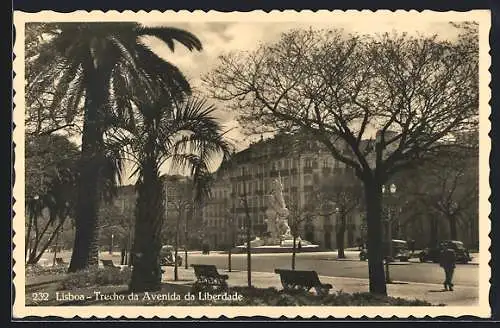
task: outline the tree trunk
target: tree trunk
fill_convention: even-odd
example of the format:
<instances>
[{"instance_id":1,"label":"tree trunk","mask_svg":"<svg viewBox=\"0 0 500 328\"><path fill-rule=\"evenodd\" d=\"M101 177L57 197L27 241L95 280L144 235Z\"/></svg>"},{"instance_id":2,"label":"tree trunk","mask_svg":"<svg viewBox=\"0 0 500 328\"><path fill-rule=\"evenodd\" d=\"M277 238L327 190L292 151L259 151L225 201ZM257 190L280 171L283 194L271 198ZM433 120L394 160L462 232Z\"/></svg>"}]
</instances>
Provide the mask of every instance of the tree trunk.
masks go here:
<instances>
[{"instance_id":1,"label":"tree trunk","mask_svg":"<svg viewBox=\"0 0 500 328\"><path fill-rule=\"evenodd\" d=\"M25 259L27 259L28 251L30 247L30 237L32 228L33 218L33 214L30 213L29 216L28 227L26 232L25 245Z\"/></svg>"},{"instance_id":2,"label":"tree trunk","mask_svg":"<svg viewBox=\"0 0 500 328\"><path fill-rule=\"evenodd\" d=\"M430 225L430 235L429 246L432 247L436 246L438 241L437 220L435 217L431 216L429 221Z\"/></svg>"},{"instance_id":3,"label":"tree trunk","mask_svg":"<svg viewBox=\"0 0 500 328\"><path fill-rule=\"evenodd\" d=\"M56 264L56 261L58 250L59 232L58 229L57 231L56 229L56 234L55 243L53 259L53 266L57 265Z\"/></svg>"},{"instance_id":4,"label":"tree trunk","mask_svg":"<svg viewBox=\"0 0 500 328\"><path fill-rule=\"evenodd\" d=\"M232 270L232 262L231 264L232 256L232 245L230 245L228 252L228 272L231 272Z\"/></svg>"},{"instance_id":5,"label":"tree trunk","mask_svg":"<svg viewBox=\"0 0 500 328\"><path fill-rule=\"evenodd\" d=\"M457 218L455 214L449 214L448 217L450 232L450 239L452 240L456 240L458 239L457 232Z\"/></svg>"},{"instance_id":6,"label":"tree trunk","mask_svg":"<svg viewBox=\"0 0 500 328\"><path fill-rule=\"evenodd\" d=\"M296 254L296 240L297 238L295 234L294 233L293 240L292 257L292 270L295 270Z\"/></svg>"},{"instance_id":7,"label":"tree trunk","mask_svg":"<svg viewBox=\"0 0 500 328\"><path fill-rule=\"evenodd\" d=\"M28 260L28 264L36 264L41 258L56 236L63 225L65 221L65 218L61 220L61 221L56 228L52 233L48 240L42 247L39 253L37 254L36 255L36 251L31 253L30 255L30 259ZM36 248L37 250L38 246L38 244Z\"/></svg>"},{"instance_id":8,"label":"tree trunk","mask_svg":"<svg viewBox=\"0 0 500 328\"><path fill-rule=\"evenodd\" d=\"M177 258L178 252L179 236L179 232L180 224L182 217L182 210L183 209L179 208L178 218L176 226L175 240L174 257L173 262L174 260L174 280L177 281L178 281L178 267Z\"/></svg>"},{"instance_id":9,"label":"tree trunk","mask_svg":"<svg viewBox=\"0 0 500 328\"><path fill-rule=\"evenodd\" d=\"M344 247L345 239L344 241L345 233L345 225L342 224L339 230L337 231L336 236L336 240L338 252L338 254L337 258L341 258L341 259L345 258L345 252Z\"/></svg>"},{"instance_id":10,"label":"tree trunk","mask_svg":"<svg viewBox=\"0 0 500 328\"><path fill-rule=\"evenodd\" d=\"M45 245L45 247L42 247L42 251L38 254L38 247L39 247L42 240L49 227L55 218L52 218L54 214L52 212L51 215L51 219L48 220L40 233L38 230L38 222L35 222L36 234L35 238L34 243L30 251L27 263L30 264L36 264L39 260L48 246L48 244ZM37 255L40 254L39 256Z\"/></svg>"},{"instance_id":11,"label":"tree trunk","mask_svg":"<svg viewBox=\"0 0 500 328\"><path fill-rule=\"evenodd\" d=\"M93 68L93 63L89 63L84 67L85 73L84 81L86 91L84 121L82 135L82 149L79 167L79 174L77 184L77 199L75 221L75 240L70 265L68 271L73 272L98 265L99 244L98 211L100 194L102 186L100 175L104 163L103 146L103 119L106 106L108 91L107 85L112 69L97 70Z\"/></svg>"},{"instance_id":12,"label":"tree trunk","mask_svg":"<svg viewBox=\"0 0 500 328\"><path fill-rule=\"evenodd\" d=\"M336 232L336 241L338 252L338 258L345 258L345 254L344 249L345 242L346 222L346 216L345 212L341 209L340 216L341 214L340 221L341 219L340 225Z\"/></svg>"},{"instance_id":13,"label":"tree trunk","mask_svg":"<svg viewBox=\"0 0 500 328\"><path fill-rule=\"evenodd\" d=\"M387 295L385 276L383 262L382 228L381 223L382 197L380 182L379 184L374 177L373 180L364 180L366 207L366 211L368 231L367 245L368 251L369 281L369 293Z\"/></svg>"},{"instance_id":14,"label":"tree trunk","mask_svg":"<svg viewBox=\"0 0 500 328\"><path fill-rule=\"evenodd\" d=\"M185 249L184 251L185 259L184 258L185 266L186 271L188 268L188 246L189 242L188 223L190 218L191 220L194 216L195 215L194 210L194 202L192 203L193 209L190 210L190 217L186 217L185 228L184 240L185 239L184 245Z\"/></svg>"},{"instance_id":15,"label":"tree trunk","mask_svg":"<svg viewBox=\"0 0 500 328\"><path fill-rule=\"evenodd\" d=\"M161 287L161 270L160 261L161 239L161 230L164 219L164 189L155 165L151 165L155 162L151 160L141 167L143 167L143 179L137 185L138 194L136 210L135 237L132 249L133 259L133 268L131 280L129 287L130 292L158 291Z\"/></svg>"}]
</instances>

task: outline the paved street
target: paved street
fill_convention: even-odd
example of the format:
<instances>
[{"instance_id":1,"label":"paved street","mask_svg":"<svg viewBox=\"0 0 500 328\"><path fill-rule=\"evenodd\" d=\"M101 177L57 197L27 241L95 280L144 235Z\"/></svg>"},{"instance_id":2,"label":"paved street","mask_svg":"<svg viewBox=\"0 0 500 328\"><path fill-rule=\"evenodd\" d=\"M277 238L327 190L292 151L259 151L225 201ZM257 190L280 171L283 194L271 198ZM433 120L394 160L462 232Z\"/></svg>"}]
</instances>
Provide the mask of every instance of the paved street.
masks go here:
<instances>
[{"instance_id":1,"label":"paved street","mask_svg":"<svg viewBox=\"0 0 500 328\"><path fill-rule=\"evenodd\" d=\"M358 252L352 251L345 254L350 258L343 260L336 260L336 252L330 252L308 253L297 254L296 265L296 270L315 270L320 275L340 277L368 278L368 263L357 258ZM442 283L444 276L443 270L436 263L423 263L411 261L413 262L395 262L390 265L390 274L392 279L398 281L429 283ZM252 271L269 272L274 272L274 268L291 268L291 254L252 254ZM458 264L454 277L454 282L457 285L472 286L478 286L479 266L472 264ZM193 254L189 254L188 259L188 264L213 264L222 269L227 269L228 255L224 254L211 253L210 255ZM246 254L232 254L232 270L246 270Z\"/></svg>"},{"instance_id":2,"label":"paved street","mask_svg":"<svg viewBox=\"0 0 500 328\"><path fill-rule=\"evenodd\" d=\"M336 260L336 251L329 252L305 253L297 254L296 269L301 270L315 270L320 275L336 277L368 278L368 262L358 260L359 251L346 251L347 259ZM443 270L436 263L421 263L416 259L412 259L411 262L393 262L390 266L390 274L392 279L398 281L442 284L444 277ZM252 271L265 272L274 272L274 268L291 268L291 254L278 254L252 254ZM474 264L458 264L454 276L455 285L472 286L478 287L479 266ZM188 264L213 264L222 269L227 269L228 255L211 251L210 255L203 255L199 252L189 252L188 257ZM232 270L246 271L246 254L232 254ZM112 257L106 252L101 252L100 259L113 259L114 263L119 264L119 253L115 253ZM45 253L39 264L51 265L53 253ZM58 257L63 257L64 261L69 262L71 254L70 252L59 253ZM180 255L184 257L183 251Z\"/></svg>"}]
</instances>

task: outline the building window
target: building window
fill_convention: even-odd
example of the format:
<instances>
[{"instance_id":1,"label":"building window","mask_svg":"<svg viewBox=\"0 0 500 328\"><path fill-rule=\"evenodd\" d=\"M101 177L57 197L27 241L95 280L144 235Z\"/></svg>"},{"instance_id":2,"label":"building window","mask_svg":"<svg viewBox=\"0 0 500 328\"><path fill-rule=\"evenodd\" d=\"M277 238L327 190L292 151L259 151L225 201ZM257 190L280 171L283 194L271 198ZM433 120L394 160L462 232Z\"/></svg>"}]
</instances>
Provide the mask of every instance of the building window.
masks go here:
<instances>
[{"instance_id":1,"label":"building window","mask_svg":"<svg viewBox=\"0 0 500 328\"><path fill-rule=\"evenodd\" d=\"M306 158L305 160L305 164L304 167L307 168L311 168L312 166L312 162L310 158Z\"/></svg>"},{"instance_id":2,"label":"building window","mask_svg":"<svg viewBox=\"0 0 500 328\"><path fill-rule=\"evenodd\" d=\"M323 166L324 168L328 168L329 166L329 160L330 159L327 158L323 159Z\"/></svg>"},{"instance_id":3,"label":"building window","mask_svg":"<svg viewBox=\"0 0 500 328\"><path fill-rule=\"evenodd\" d=\"M313 181L312 176L311 174L305 174L304 177L304 184L307 185L311 185Z\"/></svg>"}]
</instances>

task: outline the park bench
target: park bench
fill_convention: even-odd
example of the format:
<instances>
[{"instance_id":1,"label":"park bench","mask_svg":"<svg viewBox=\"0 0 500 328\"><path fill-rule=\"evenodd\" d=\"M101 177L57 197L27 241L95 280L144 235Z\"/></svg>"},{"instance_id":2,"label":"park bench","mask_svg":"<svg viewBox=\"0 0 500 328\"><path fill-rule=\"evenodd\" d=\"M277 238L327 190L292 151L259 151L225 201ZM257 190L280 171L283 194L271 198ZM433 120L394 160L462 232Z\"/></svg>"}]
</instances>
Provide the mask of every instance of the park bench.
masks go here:
<instances>
[{"instance_id":1,"label":"park bench","mask_svg":"<svg viewBox=\"0 0 500 328\"><path fill-rule=\"evenodd\" d=\"M297 270L275 269L275 273L279 274L282 285L285 291L290 292L303 291L308 292L311 288L315 288L317 295L324 295L328 294L330 289L334 287L330 284L323 284L319 279L319 277L316 271L301 271Z\"/></svg>"},{"instance_id":2,"label":"park bench","mask_svg":"<svg viewBox=\"0 0 500 328\"><path fill-rule=\"evenodd\" d=\"M225 290L228 286L226 280L228 279L228 275L223 275L219 274L215 265L192 264L191 267L193 267L196 277L196 281L193 287L196 290L202 289L203 290L207 289L212 290L216 290L220 289Z\"/></svg>"}]
</instances>

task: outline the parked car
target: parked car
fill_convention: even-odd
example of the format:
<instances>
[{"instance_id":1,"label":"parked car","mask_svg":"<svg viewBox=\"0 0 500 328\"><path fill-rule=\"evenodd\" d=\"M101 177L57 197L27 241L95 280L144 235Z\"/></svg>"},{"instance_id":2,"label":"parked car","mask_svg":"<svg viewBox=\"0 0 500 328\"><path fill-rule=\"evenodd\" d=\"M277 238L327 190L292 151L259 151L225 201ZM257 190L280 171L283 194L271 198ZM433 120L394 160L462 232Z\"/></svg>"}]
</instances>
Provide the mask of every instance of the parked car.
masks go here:
<instances>
[{"instance_id":1,"label":"parked car","mask_svg":"<svg viewBox=\"0 0 500 328\"><path fill-rule=\"evenodd\" d=\"M383 243L384 253L384 257L390 261L397 259L403 262L409 261L410 254L407 242L403 240L397 240L395 239L391 241L392 252L389 252L389 247L387 247L387 243ZM368 259L368 251L365 247L365 249L361 250L359 256L360 260L364 261Z\"/></svg>"},{"instance_id":2,"label":"parked car","mask_svg":"<svg viewBox=\"0 0 500 328\"><path fill-rule=\"evenodd\" d=\"M458 263L467 263L472 260L472 258L468 250L464 247L463 242L454 240L445 240L440 242L437 246L424 249L419 255L420 262L426 262L431 261L435 263L439 263L440 255L442 249L447 248L455 250L457 264Z\"/></svg>"},{"instance_id":3,"label":"parked car","mask_svg":"<svg viewBox=\"0 0 500 328\"><path fill-rule=\"evenodd\" d=\"M160 265L163 266L174 266L174 259L173 261L174 255L173 257L174 251L174 247L170 245L164 245L160 251ZM183 261L181 256L177 255L177 266L181 266Z\"/></svg>"}]
</instances>

